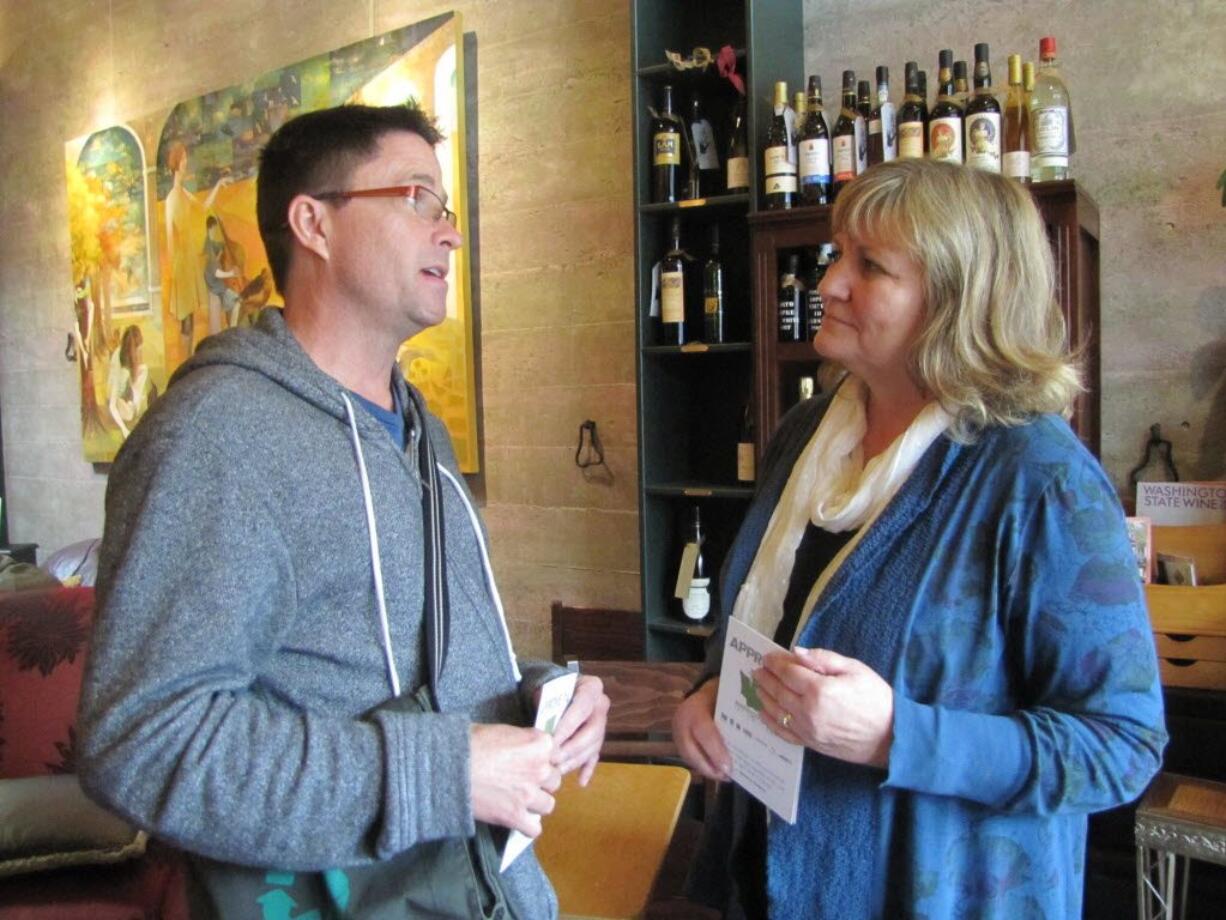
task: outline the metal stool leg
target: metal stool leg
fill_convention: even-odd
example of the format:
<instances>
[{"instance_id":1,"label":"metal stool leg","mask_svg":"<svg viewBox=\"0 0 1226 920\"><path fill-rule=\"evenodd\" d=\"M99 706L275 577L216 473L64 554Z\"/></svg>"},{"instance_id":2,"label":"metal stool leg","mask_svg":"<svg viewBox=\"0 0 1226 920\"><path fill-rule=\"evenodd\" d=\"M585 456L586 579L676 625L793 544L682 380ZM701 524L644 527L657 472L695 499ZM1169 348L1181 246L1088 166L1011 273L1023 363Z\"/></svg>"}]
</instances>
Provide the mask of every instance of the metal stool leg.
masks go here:
<instances>
[{"instance_id":1,"label":"metal stool leg","mask_svg":"<svg viewBox=\"0 0 1226 920\"><path fill-rule=\"evenodd\" d=\"M1137 846L1137 891L1139 920L1175 920L1176 854L1141 846Z\"/></svg>"}]
</instances>

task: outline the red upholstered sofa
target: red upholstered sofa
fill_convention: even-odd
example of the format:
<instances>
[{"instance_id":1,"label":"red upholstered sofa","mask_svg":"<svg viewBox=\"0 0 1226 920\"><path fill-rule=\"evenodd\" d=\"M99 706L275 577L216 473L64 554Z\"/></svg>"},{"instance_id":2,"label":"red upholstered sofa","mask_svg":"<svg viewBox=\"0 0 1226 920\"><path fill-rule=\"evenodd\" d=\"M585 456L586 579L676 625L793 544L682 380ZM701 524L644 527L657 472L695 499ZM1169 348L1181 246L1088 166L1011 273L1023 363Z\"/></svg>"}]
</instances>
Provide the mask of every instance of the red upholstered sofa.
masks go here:
<instances>
[{"instance_id":1,"label":"red upholstered sofa","mask_svg":"<svg viewBox=\"0 0 1226 920\"><path fill-rule=\"evenodd\" d=\"M184 867L178 854L155 843L87 800L75 780L75 713L93 620L94 593L89 587L58 588L0 593L0 920L135 920L139 918L187 920Z\"/></svg>"}]
</instances>

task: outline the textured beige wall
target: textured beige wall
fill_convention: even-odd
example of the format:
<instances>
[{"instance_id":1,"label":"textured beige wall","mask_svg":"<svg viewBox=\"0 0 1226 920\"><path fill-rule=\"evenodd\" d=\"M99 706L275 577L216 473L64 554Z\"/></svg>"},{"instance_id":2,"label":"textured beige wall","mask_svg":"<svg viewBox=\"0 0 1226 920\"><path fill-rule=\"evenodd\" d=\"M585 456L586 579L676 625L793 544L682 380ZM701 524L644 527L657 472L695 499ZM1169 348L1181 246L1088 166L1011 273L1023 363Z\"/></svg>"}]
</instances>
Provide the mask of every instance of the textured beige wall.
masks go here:
<instances>
[{"instance_id":1,"label":"textured beige wall","mask_svg":"<svg viewBox=\"0 0 1226 920\"><path fill-rule=\"evenodd\" d=\"M864 80L879 63L890 67L893 98L901 103L904 61L915 58L929 73L929 92L933 95L937 53L946 46L970 61L977 40L991 44L995 83L1004 85L1006 55L1015 51L1037 61L1039 36L1056 35L1060 61L1073 98L1078 146L1072 169L1099 205L1101 221L1102 442L1104 466L1121 489L1140 458L1150 425L1158 421L1171 441L1184 479L1226 477L1226 213L1214 183L1226 164L1226 2L1212 0L1030 0L1008 3L993 0L805 0L805 73L820 73L828 93L838 88L842 69L850 67Z\"/></svg>"},{"instance_id":2,"label":"textured beige wall","mask_svg":"<svg viewBox=\"0 0 1226 920\"><path fill-rule=\"evenodd\" d=\"M499 579L520 653L548 653L550 599L637 608L639 602L634 391L629 33L628 4L614 0L472 0L454 3L212 0L58 0L54 3L0 0L0 390L11 539L42 543L43 553L101 531L105 476L81 460L77 370L62 357L72 313L63 159L63 142L126 117L134 117L358 40L455 8L477 44L480 293L487 515ZM585 479L572 462L578 426L586 418L597 420L614 478L612 485Z\"/></svg>"}]
</instances>

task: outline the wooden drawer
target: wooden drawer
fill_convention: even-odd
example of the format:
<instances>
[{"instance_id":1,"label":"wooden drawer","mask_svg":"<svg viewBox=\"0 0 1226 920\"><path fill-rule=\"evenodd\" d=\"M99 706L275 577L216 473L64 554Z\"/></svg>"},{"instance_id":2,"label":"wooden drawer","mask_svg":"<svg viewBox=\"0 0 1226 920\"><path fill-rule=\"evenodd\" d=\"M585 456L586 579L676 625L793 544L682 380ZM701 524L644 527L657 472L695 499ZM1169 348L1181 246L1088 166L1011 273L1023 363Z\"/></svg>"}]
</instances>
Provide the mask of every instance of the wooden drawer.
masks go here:
<instances>
[{"instance_id":1,"label":"wooden drawer","mask_svg":"<svg viewBox=\"0 0 1226 920\"><path fill-rule=\"evenodd\" d=\"M1226 662L1226 637L1189 635L1170 635L1155 633L1157 653L1160 658L1221 662Z\"/></svg>"},{"instance_id":2,"label":"wooden drawer","mask_svg":"<svg viewBox=\"0 0 1226 920\"><path fill-rule=\"evenodd\" d=\"M1210 584L1197 587L1185 587L1166 585L1145 585L1145 591L1152 626L1155 633L1226 637L1226 584Z\"/></svg>"},{"instance_id":3,"label":"wooden drawer","mask_svg":"<svg viewBox=\"0 0 1226 920\"><path fill-rule=\"evenodd\" d=\"M1218 661L1194 661L1188 664L1177 664L1165 658L1159 658L1159 667L1162 684L1166 686L1219 690L1226 689L1226 662Z\"/></svg>"}]
</instances>

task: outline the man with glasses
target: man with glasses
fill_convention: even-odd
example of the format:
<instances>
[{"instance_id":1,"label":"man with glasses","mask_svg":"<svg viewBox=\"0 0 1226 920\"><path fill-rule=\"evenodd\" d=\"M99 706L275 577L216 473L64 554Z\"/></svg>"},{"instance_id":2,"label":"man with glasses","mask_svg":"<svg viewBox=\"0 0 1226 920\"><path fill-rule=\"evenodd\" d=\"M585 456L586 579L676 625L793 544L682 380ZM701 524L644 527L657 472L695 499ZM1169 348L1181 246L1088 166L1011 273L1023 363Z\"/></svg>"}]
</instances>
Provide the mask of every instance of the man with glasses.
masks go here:
<instances>
[{"instance_id":1,"label":"man with glasses","mask_svg":"<svg viewBox=\"0 0 1226 920\"><path fill-rule=\"evenodd\" d=\"M599 755L608 703L597 678L582 677L553 738L530 728L536 693L559 668L515 661L492 574L482 525L456 465L447 432L401 375L394 359L403 340L445 319L450 254L462 244L434 150L441 136L419 108L345 106L300 116L279 128L262 154L256 195L260 230L284 308L264 310L257 324L207 338L126 442L111 471L98 583L99 615L81 706L83 784L102 803L192 855L193 907L201 916L248 915L293 901L293 911L363 917L370 892L401 898L405 916L436 915L399 889L435 872L440 890L454 882L455 868L436 858L438 842L491 839L499 847L508 827L536 837L563 774L576 769L585 784ZM553 891L529 850L495 882L479 882L475 914L495 915L499 897L516 918L556 915Z\"/></svg>"}]
</instances>

